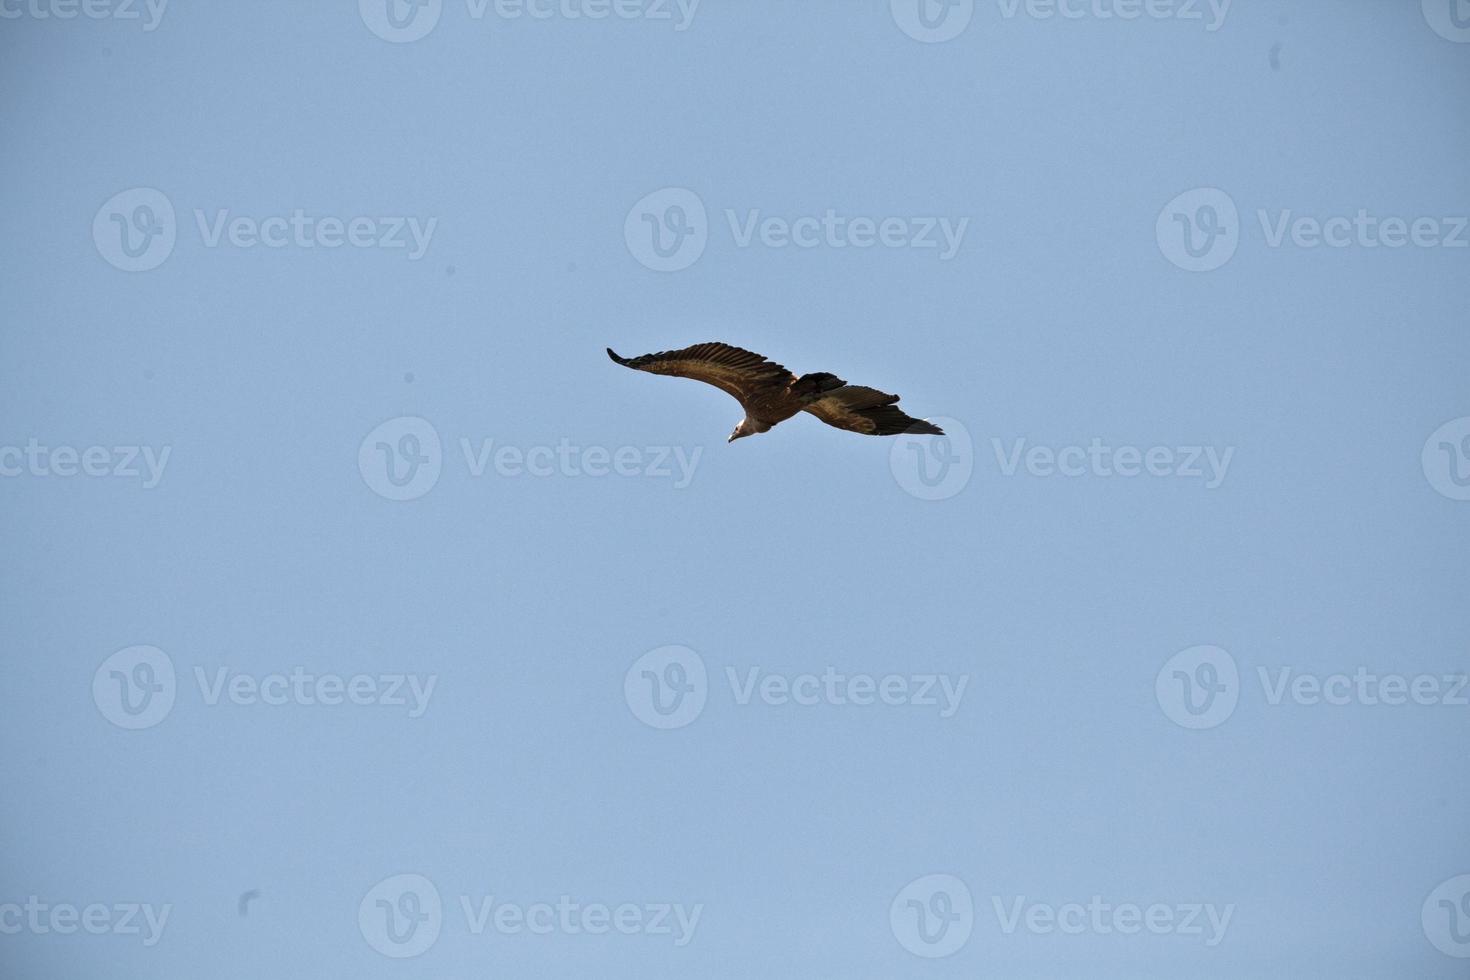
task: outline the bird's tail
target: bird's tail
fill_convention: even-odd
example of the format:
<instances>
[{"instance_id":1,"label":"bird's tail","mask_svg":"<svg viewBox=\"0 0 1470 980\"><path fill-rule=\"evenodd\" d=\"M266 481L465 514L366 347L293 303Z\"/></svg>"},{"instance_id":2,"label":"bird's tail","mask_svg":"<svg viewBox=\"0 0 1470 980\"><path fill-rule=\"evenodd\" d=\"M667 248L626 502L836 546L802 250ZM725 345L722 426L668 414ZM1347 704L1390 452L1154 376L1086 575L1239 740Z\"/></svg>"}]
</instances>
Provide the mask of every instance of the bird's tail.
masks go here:
<instances>
[{"instance_id":1,"label":"bird's tail","mask_svg":"<svg viewBox=\"0 0 1470 980\"><path fill-rule=\"evenodd\" d=\"M804 375L792 382L790 388L791 394L811 400L814 400L833 390L843 387L847 382L831 373L818 372Z\"/></svg>"}]
</instances>

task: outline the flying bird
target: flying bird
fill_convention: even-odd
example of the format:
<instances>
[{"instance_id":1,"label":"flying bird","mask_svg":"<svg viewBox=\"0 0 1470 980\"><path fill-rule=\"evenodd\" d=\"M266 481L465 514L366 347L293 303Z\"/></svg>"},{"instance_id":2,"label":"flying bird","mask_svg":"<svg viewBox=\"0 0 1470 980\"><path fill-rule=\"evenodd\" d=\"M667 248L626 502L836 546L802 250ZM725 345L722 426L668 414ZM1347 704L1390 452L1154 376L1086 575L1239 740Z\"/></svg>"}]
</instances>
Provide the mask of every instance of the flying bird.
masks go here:
<instances>
[{"instance_id":1,"label":"flying bird","mask_svg":"<svg viewBox=\"0 0 1470 980\"><path fill-rule=\"evenodd\" d=\"M868 435L943 434L940 428L927 421L912 418L895 406L900 397L867 387L850 385L831 373L819 372L796 376L786 368L750 351L718 342L712 342L625 359L608 347L607 353L613 361L633 369L657 374L691 378L716 386L738 400L746 413L726 441L768 431L774 426L804 410L834 427Z\"/></svg>"},{"instance_id":2,"label":"flying bird","mask_svg":"<svg viewBox=\"0 0 1470 980\"><path fill-rule=\"evenodd\" d=\"M249 903L260 896L259 890L255 889L251 889L244 892L239 896L237 905L239 916L248 916L248 911Z\"/></svg>"}]
</instances>

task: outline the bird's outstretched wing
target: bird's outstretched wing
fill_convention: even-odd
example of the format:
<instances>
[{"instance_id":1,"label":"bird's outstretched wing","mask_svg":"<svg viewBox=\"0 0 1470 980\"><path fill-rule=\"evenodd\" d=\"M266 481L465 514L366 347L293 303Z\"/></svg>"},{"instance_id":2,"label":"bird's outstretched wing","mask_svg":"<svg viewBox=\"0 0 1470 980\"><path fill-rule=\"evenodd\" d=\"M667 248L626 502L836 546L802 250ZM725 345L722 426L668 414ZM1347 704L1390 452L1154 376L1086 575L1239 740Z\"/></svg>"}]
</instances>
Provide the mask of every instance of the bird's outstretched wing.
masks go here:
<instances>
[{"instance_id":1,"label":"bird's outstretched wing","mask_svg":"<svg viewBox=\"0 0 1470 980\"><path fill-rule=\"evenodd\" d=\"M869 435L921 434L944 434L940 428L927 421L912 418L896 406L900 396L888 394L869 387L848 385L835 390L803 408L827 424L838 428Z\"/></svg>"},{"instance_id":2,"label":"bird's outstretched wing","mask_svg":"<svg viewBox=\"0 0 1470 980\"><path fill-rule=\"evenodd\" d=\"M656 374L690 378L716 386L746 405L752 401L784 391L795 379L786 368L750 351L717 342L694 345L680 350L658 352L631 358L623 358L608 347L607 354L615 362L634 369Z\"/></svg>"}]
</instances>

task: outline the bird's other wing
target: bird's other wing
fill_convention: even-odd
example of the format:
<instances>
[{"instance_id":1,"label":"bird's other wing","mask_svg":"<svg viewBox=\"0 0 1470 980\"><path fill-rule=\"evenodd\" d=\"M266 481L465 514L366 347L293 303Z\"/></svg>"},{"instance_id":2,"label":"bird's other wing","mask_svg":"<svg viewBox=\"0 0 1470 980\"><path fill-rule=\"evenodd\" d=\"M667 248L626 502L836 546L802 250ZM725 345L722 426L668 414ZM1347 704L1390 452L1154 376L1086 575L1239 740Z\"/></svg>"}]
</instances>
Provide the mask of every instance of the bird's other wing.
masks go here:
<instances>
[{"instance_id":1,"label":"bird's other wing","mask_svg":"<svg viewBox=\"0 0 1470 980\"><path fill-rule=\"evenodd\" d=\"M921 434L943 434L940 428L927 421L912 418L896 406L900 396L885 393L872 388L848 385L838 389L803 408L833 427L870 435Z\"/></svg>"},{"instance_id":2,"label":"bird's other wing","mask_svg":"<svg viewBox=\"0 0 1470 980\"><path fill-rule=\"evenodd\" d=\"M717 342L694 345L683 349L653 353L631 358L623 358L608 347L607 354L615 362L634 369L656 374L690 378L713 385L725 391L745 405L755 396L783 391L795 378L786 368L750 351Z\"/></svg>"}]
</instances>

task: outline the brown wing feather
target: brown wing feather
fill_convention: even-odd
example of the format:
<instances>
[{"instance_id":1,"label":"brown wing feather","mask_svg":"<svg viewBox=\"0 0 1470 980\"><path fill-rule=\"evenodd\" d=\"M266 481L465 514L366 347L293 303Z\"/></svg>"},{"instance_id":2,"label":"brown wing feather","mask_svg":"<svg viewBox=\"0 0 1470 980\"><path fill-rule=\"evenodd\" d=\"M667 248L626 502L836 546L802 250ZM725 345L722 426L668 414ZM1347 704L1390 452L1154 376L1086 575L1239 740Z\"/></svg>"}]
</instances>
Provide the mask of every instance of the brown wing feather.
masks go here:
<instances>
[{"instance_id":1,"label":"brown wing feather","mask_svg":"<svg viewBox=\"0 0 1470 980\"><path fill-rule=\"evenodd\" d=\"M783 392L795 378L786 368L752 352L719 342L695 344L683 349L653 353L631 358L622 358L608 347L607 352L612 360L627 367L656 374L690 378L716 386L746 405L752 400Z\"/></svg>"},{"instance_id":2,"label":"brown wing feather","mask_svg":"<svg viewBox=\"0 0 1470 980\"><path fill-rule=\"evenodd\" d=\"M803 408L831 426L870 435L921 434L943 434L940 428L926 421L912 418L895 406L900 397L866 387L849 385L838 389Z\"/></svg>"}]
</instances>

